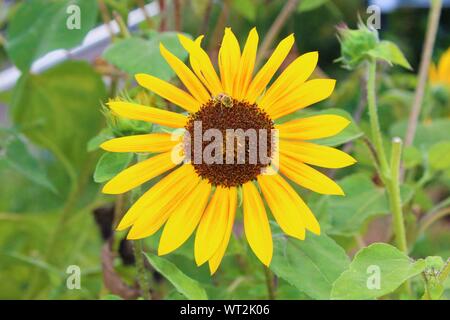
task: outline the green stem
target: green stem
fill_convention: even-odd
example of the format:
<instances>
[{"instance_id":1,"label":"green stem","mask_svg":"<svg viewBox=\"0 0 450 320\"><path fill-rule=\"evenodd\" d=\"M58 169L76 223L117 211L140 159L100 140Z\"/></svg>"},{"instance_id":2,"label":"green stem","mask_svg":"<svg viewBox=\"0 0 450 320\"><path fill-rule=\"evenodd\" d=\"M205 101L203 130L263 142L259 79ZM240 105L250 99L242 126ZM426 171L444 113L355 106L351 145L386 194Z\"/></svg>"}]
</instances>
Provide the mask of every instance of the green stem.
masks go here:
<instances>
[{"instance_id":1,"label":"green stem","mask_svg":"<svg viewBox=\"0 0 450 320\"><path fill-rule=\"evenodd\" d=\"M419 235L424 233L432 224L444 217L450 215L450 207L449 207L437 211L431 214L426 215L426 217L421 221L418 233Z\"/></svg>"},{"instance_id":2,"label":"green stem","mask_svg":"<svg viewBox=\"0 0 450 320\"><path fill-rule=\"evenodd\" d=\"M275 285L274 281L273 274L270 269L265 266L263 266L266 280L266 284L268 293L268 296L269 300L274 300L276 299L275 294Z\"/></svg>"},{"instance_id":3,"label":"green stem","mask_svg":"<svg viewBox=\"0 0 450 320\"><path fill-rule=\"evenodd\" d=\"M120 14L114 11L113 14L114 18L116 21L119 27L120 33L121 34L123 38L130 38L131 36L127 25Z\"/></svg>"},{"instance_id":4,"label":"green stem","mask_svg":"<svg viewBox=\"0 0 450 320\"><path fill-rule=\"evenodd\" d=\"M391 175L386 182L386 186L389 198L391 213L392 211L393 226L396 244L397 248L408 255L408 249L406 237L405 224L402 208L400 189L400 169L402 149L402 140L398 137L393 139L392 144L390 170ZM411 286L409 281L407 281L402 285L401 289L406 295L411 295Z\"/></svg>"},{"instance_id":5,"label":"green stem","mask_svg":"<svg viewBox=\"0 0 450 320\"><path fill-rule=\"evenodd\" d=\"M391 167L391 176L388 182L388 189L390 201L390 205L393 216L393 223L394 231L397 247L406 254L408 254L408 250L407 245L405 228L404 223L404 219L402 209L399 180L400 169L400 165L402 149L402 142L400 138L394 138L392 142Z\"/></svg>"},{"instance_id":6,"label":"green stem","mask_svg":"<svg viewBox=\"0 0 450 320\"><path fill-rule=\"evenodd\" d=\"M442 284L447 279L450 274L450 258L449 258L446 263L445 265L440 272L439 277L439 282Z\"/></svg>"},{"instance_id":7,"label":"green stem","mask_svg":"<svg viewBox=\"0 0 450 320\"><path fill-rule=\"evenodd\" d=\"M384 149L382 138L381 131L379 123L378 112L376 102L376 59L371 59L368 64L367 90L368 108L370 119L371 132L372 136L373 143L377 153L380 169L381 177L384 181L389 175L389 169L386 156Z\"/></svg>"},{"instance_id":8,"label":"green stem","mask_svg":"<svg viewBox=\"0 0 450 320\"><path fill-rule=\"evenodd\" d=\"M144 260L144 255L143 240L133 240L133 245L135 260L136 267L138 278L139 285L141 290L142 297L146 300L151 300L150 288L149 283L149 279L147 271L145 267ZM140 194L141 188L139 187L133 190L130 198L132 202L136 201ZM137 163L145 159L145 154L138 154L137 159Z\"/></svg>"},{"instance_id":9,"label":"green stem","mask_svg":"<svg viewBox=\"0 0 450 320\"><path fill-rule=\"evenodd\" d=\"M393 226L396 243L397 248L408 255L405 226L400 191L400 168L402 149L402 142L400 138L394 138L392 142L391 160L389 166L383 144L376 102L376 59L371 59L368 63L367 91L368 107L373 144L375 149L378 161L380 176L386 188L388 195L390 207L393 218ZM410 295L411 291L410 284L408 281L401 287L406 294Z\"/></svg>"},{"instance_id":10,"label":"green stem","mask_svg":"<svg viewBox=\"0 0 450 320\"><path fill-rule=\"evenodd\" d=\"M143 247L143 240L134 240L133 244L135 259L136 266L138 274L138 280L141 291L142 297L146 300L151 300L149 281L146 269L145 268L143 252L144 252Z\"/></svg>"}]
</instances>

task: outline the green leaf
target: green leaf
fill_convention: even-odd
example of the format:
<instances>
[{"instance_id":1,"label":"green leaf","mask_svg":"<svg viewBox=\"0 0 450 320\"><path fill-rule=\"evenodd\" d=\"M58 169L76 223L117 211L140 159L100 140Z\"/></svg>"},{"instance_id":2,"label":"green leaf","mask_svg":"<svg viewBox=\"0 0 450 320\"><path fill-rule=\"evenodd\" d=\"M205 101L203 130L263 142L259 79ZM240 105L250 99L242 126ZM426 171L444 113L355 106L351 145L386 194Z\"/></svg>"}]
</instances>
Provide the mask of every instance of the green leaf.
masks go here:
<instances>
[{"instance_id":1,"label":"green leaf","mask_svg":"<svg viewBox=\"0 0 450 320\"><path fill-rule=\"evenodd\" d=\"M388 41L382 41L376 45L376 47L369 51L368 50L368 54L374 58L383 60L391 64L399 65L409 70L413 70L411 66L399 48L395 43Z\"/></svg>"},{"instance_id":2,"label":"green leaf","mask_svg":"<svg viewBox=\"0 0 450 320\"><path fill-rule=\"evenodd\" d=\"M348 270L341 274L338 279L334 282L331 297L333 299L372 299L377 298L392 292L408 279L417 275L423 271L426 265L425 261L421 259L415 262L406 255L394 247L390 245L382 243L375 243L359 251L355 256Z\"/></svg>"},{"instance_id":3,"label":"green leaf","mask_svg":"<svg viewBox=\"0 0 450 320\"><path fill-rule=\"evenodd\" d=\"M132 76L139 73L146 73L164 80L170 80L174 75L173 71L160 54L159 44L163 43L168 50L182 60L186 60L187 53L181 45L175 32L166 32L160 33L152 32L149 41L141 38L130 38L119 41L115 43L104 52L103 57L109 62Z\"/></svg>"},{"instance_id":4,"label":"green leaf","mask_svg":"<svg viewBox=\"0 0 450 320\"><path fill-rule=\"evenodd\" d=\"M436 170L444 170L450 168L450 141L442 141L432 146L429 151L429 163L432 168Z\"/></svg>"},{"instance_id":5,"label":"green leaf","mask_svg":"<svg viewBox=\"0 0 450 320\"><path fill-rule=\"evenodd\" d=\"M0 154L0 160L4 160L9 167L15 170L24 176L37 184L46 188L56 193L56 189L49 180L46 172L35 156L30 152L24 142L16 135L11 133L6 136L8 137L1 137L0 148L3 151Z\"/></svg>"},{"instance_id":6,"label":"green leaf","mask_svg":"<svg viewBox=\"0 0 450 320\"><path fill-rule=\"evenodd\" d=\"M332 284L349 265L349 260L344 250L333 240L324 234L319 236L309 233L306 235L306 239L302 241L278 233L273 235L274 247L274 255L271 263L270 268L276 275L290 283L302 292L315 299L329 299L332 286Z\"/></svg>"},{"instance_id":7,"label":"green leaf","mask_svg":"<svg viewBox=\"0 0 450 320\"><path fill-rule=\"evenodd\" d=\"M389 212L389 203L383 188L377 187L366 174L359 173L350 175L338 182L344 191L346 197L326 196L320 197L318 201L313 207L314 212L325 219L328 225L325 227L327 234L349 236L357 234L365 222L370 218L377 215L386 214ZM402 199L404 203L412 197L412 189L405 185L402 189Z\"/></svg>"},{"instance_id":8,"label":"green leaf","mask_svg":"<svg viewBox=\"0 0 450 320\"><path fill-rule=\"evenodd\" d=\"M79 61L68 61L39 75L23 74L15 88L11 109L13 121L31 141L52 151L60 161L64 162L66 167L71 166L74 171L87 166L87 155L86 144L101 128L103 120L100 110L100 103L106 96L104 84L100 76L87 63Z\"/></svg>"},{"instance_id":9,"label":"green leaf","mask_svg":"<svg viewBox=\"0 0 450 320\"><path fill-rule=\"evenodd\" d=\"M96 2L91 0L67 0L63 1L33 0L24 2L11 20L7 30L7 35L6 50L11 59L17 67L23 71L29 69L33 61L47 53L55 49L68 48L72 48L81 42L87 33L95 24L97 16L98 7ZM68 25L78 13L70 11L71 5L78 6L79 10L80 28L69 29Z\"/></svg>"},{"instance_id":10,"label":"green leaf","mask_svg":"<svg viewBox=\"0 0 450 320\"><path fill-rule=\"evenodd\" d=\"M254 22L256 18L256 14L257 10L256 4L254 0L233 0L232 5L233 9L239 14L249 21Z\"/></svg>"},{"instance_id":11,"label":"green leaf","mask_svg":"<svg viewBox=\"0 0 450 320\"><path fill-rule=\"evenodd\" d=\"M200 283L194 280L186 275L171 262L161 257L151 254L145 254L149 263L171 283L175 287L177 291L184 295L186 298L196 300L206 300L207 296L206 291L201 287Z\"/></svg>"},{"instance_id":12,"label":"green leaf","mask_svg":"<svg viewBox=\"0 0 450 320\"><path fill-rule=\"evenodd\" d=\"M122 300L124 299L119 296L112 294L108 294L106 295L102 297L101 296L101 300Z\"/></svg>"},{"instance_id":13,"label":"green leaf","mask_svg":"<svg viewBox=\"0 0 450 320\"><path fill-rule=\"evenodd\" d=\"M404 168L409 169L419 165L422 163L422 155L418 149L416 147L412 146L406 146L403 152L403 158Z\"/></svg>"},{"instance_id":14,"label":"green leaf","mask_svg":"<svg viewBox=\"0 0 450 320\"><path fill-rule=\"evenodd\" d=\"M300 12L306 12L314 10L320 7L328 2L330 0L301 0L297 8L297 11Z\"/></svg>"},{"instance_id":15,"label":"green leaf","mask_svg":"<svg viewBox=\"0 0 450 320\"><path fill-rule=\"evenodd\" d=\"M99 149L101 144L106 141L110 139L114 138L114 135L109 127L102 129L98 134L90 139L87 144L87 151L90 152L94 151Z\"/></svg>"},{"instance_id":16,"label":"green leaf","mask_svg":"<svg viewBox=\"0 0 450 320\"><path fill-rule=\"evenodd\" d=\"M444 118L438 118L440 119L435 119L431 122L423 123L418 124L416 134L413 143L420 151L427 150L432 146L439 142L449 140L450 124L450 119ZM396 123L391 127L390 132L391 137L399 136L400 137L404 137L406 131L407 125L407 121L402 121L397 123Z\"/></svg>"},{"instance_id":17,"label":"green leaf","mask_svg":"<svg viewBox=\"0 0 450 320\"><path fill-rule=\"evenodd\" d=\"M109 180L126 168L133 159L133 153L116 153L112 152L103 154L99 160L95 169L94 176L94 181L98 183L102 183Z\"/></svg>"}]
</instances>

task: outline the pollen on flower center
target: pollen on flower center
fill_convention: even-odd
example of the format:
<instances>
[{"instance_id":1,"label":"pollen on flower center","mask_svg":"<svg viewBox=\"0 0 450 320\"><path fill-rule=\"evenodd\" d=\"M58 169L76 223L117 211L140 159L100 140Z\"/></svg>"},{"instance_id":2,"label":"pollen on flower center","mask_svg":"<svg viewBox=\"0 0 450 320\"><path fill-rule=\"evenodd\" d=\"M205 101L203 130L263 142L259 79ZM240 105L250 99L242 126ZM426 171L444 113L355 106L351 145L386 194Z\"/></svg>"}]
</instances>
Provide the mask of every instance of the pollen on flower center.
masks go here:
<instances>
[{"instance_id":1,"label":"pollen on flower center","mask_svg":"<svg viewBox=\"0 0 450 320\"><path fill-rule=\"evenodd\" d=\"M256 178L264 168L269 165L273 150L272 143L272 135L274 128L274 124L271 118L256 104L251 104L245 101L240 101L226 96L219 98L213 98L206 103L195 113L191 114L185 128L187 132L184 143L186 152L190 155L191 162L199 176L208 180L212 185L229 187L241 185ZM214 157L213 162L205 158L205 154ZM220 146L215 149L211 147L212 142ZM196 143L199 136L201 141Z\"/></svg>"}]
</instances>

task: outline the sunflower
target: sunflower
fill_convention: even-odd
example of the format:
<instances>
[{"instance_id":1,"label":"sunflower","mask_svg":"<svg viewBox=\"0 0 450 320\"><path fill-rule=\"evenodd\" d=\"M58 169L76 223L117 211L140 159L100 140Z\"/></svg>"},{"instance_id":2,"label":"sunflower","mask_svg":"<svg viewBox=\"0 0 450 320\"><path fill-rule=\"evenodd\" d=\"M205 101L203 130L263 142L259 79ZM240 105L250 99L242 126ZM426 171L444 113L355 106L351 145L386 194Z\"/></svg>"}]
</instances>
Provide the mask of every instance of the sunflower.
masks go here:
<instances>
[{"instance_id":1,"label":"sunflower","mask_svg":"<svg viewBox=\"0 0 450 320\"><path fill-rule=\"evenodd\" d=\"M450 86L450 48L448 48L441 57L437 66L436 65L432 63L430 67L429 78L432 84L443 84L449 86Z\"/></svg>"},{"instance_id":2,"label":"sunflower","mask_svg":"<svg viewBox=\"0 0 450 320\"><path fill-rule=\"evenodd\" d=\"M271 158L277 153L278 160L267 163L209 164L182 161L190 145L183 134L178 140L168 133L154 133L116 138L101 144L103 149L112 152L133 152L157 154L122 171L104 186L103 192L109 194L124 193L160 175L164 175L131 206L118 225L117 230L130 228L127 238L140 239L154 234L164 225L158 248L158 255L165 255L180 247L196 230L194 252L197 265L208 262L211 274L216 271L223 257L230 239L238 205L242 202L243 221L245 236L252 250L264 265L270 265L273 252L272 236L266 209L270 210L277 223L287 235L304 240L306 230L320 235L320 226L311 211L286 178L298 185L321 194L343 195L342 189L325 175L312 167L339 168L353 164L356 160L340 150L316 144L310 141L333 136L350 124L346 118L335 115L317 115L279 123L280 118L325 99L331 95L336 80L326 79L307 80L317 66L318 52L312 52L301 55L286 68L273 83L269 84L294 44L294 36L290 35L281 41L259 71L254 70L259 37L255 27L250 31L242 51L237 39L230 28L226 28L218 55L219 76L206 52L201 47L202 36L194 40L179 34L179 41L189 54L191 69L160 43L160 52L187 90L183 90L169 83L147 74L135 75L136 83L187 111L179 113L123 101L109 102L109 107L118 116L130 119L141 120L192 133L194 121L202 121L204 131L209 128L228 129L252 129L278 132L278 144L267 152ZM178 145L181 157L174 162L173 151ZM263 174L271 170L271 174Z\"/></svg>"}]
</instances>

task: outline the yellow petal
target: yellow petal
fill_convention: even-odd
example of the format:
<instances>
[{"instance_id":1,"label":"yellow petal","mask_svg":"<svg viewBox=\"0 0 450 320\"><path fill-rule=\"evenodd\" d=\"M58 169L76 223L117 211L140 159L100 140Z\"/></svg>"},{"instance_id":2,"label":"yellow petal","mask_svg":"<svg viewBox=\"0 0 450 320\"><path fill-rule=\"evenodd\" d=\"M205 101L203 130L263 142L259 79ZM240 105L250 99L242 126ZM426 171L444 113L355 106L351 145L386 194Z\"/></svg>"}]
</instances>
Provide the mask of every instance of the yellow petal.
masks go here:
<instances>
[{"instance_id":1,"label":"yellow petal","mask_svg":"<svg viewBox=\"0 0 450 320\"><path fill-rule=\"evenodd\" d=\"M128 239L138 239L150 236L157 232L173 213L177 211L185 203L186 199L190 197L200 181L199 177L195 175L188 175L171 187L171 189L166 191L167 194L160 194L160 197L156 198L156 192L151 202L148 198L144 203L140 205L143 209L138 219L134 223L127 236Z\"/></svg>"},{"instance_id":2,"label":"yellow petal","mask_svg":"<svg viewBox=\"0 0 450 320\"><path fill-rule=\"evenodd\" d=\"M209 204L202 217L197 230L195 240L195 260L197 265L201 265L211 258L222 242L225 234L228 221L229 208L228 189L218 186Z\"/></svg>"},{"instance_id":3,"label":"yellow petal","mask_svg":"<svg viewBox=\"0 0 450 320\"><path fill-rule=\"evenodd\" d=\"M229 202L228 208L226 228L224 236L221 243L216 251L212 256L209 261L209 266L211 274L215 273L219 266L225 253L227 247L231 236L234 222L236 212L237 200L237 189L234 187L227 189Z\"/></svg>"},{"instance_id":4,"label":"yellow petal","mask_svg":"<svg viewBox=\"0 0 450 320\"><path fill-rule=\"evenodd\" d=\"M259 37L255 27L249 33L240 60L237 75L234 86L234 94L236 99L241 100L245 97L249 85L252 78L255 62L258 44Z\"/></svg>"},{"instance_id":5,"label":"yellow petal","mask_svg":"<svg viewBox=\"0 0 450 320\"><path fill-rule=\"evenodd\" d=\"M100 147L104 150L111 152L147 152L154 153L165 152L169 151L179 143L179 137L178 140L174 140L170 134L160 133L152 133L148 134L129 136L112 139L101 144Z\"/></svg>"},{"instance_id":6,"label":"yellow petal","mask_svg":"<svg viewBox=\"0 0 450 320\"><path fill-rule=\"evenodd\" d=\"M438 83L439 81L439 77L437 69L435 64L433 63L430 64L429 76L429 80L433 83Z\"/></svg>"},{"instance_id":7,"label":"yellow petal","mask_svg":"<svg viewBox=\"0 0 450 320\"><path fill-rule=\"evenodd\" d=\"M323 100L329 97L332 93L334 89L336 81L332 79L314 79L306 82L290 94L282 98L274 105L267 112L274 120Z\"/></svg>"},{"instance_id":8,"label":"yellow petal","mask_svg":"<svg viewBox=\"0 0 450 320\"><path fill-rule=\"evenodd\" d=\"M300 56L290 64L270 87L264 95L259 105L266 110L270 110L276 102L285 96L289 95L292 92L309 78L313 72L317 64L318 58L318 52L310 52Z\"/></svg>"},{"instance_id":9,"label":"yellow petal","mask_svg":"<svg viewBox=\"0 0 450 320\"><path fill-rule=\"evenodd\" d=\"M161 204L159 203L165 204L169 203L172 198L172 195L176 194L179 190L183 190L187 186L196 182L197 176L191 164L185 164L170 173L159 181L139 198L131 207L121 220L117 228L119 231L127 228L135 222L139 217L145 213L152 214L146 209L155 203Z\"/></svg>"},{"instance_id":10,"label":"yellow petal","mask_svg":"<svg viewBox=\"0 0 450 320\"><path fill-rule=\"evenodd\" d=\"M178 34L179 41L190 55L190 60L191 66L196 74L203 82L210 92L214 96L224 91L221 82L207 53L201 48L200 43L203 36L198 37L195 42L181 34Z\"/></svg>"},{"instance_id":11,"label":"yellow petal","mask_svg":"<svg viewBox=\"0 0 450 320\"><path fill-rule=\"evenodd\" d=\"M193 46L196 45L201 46L201 42L204 37L203 35L200 36L194 41L187 37L181 34L177 34L180 42L184 48L189 54L189 58L190 64L192 69L196 75L202 82L208 90L212 93L212 91L209 87L208 82L201 72L202 68L201 64L200 63L191 53L193 50Z\"/></svg>"},{"instance_id":12,"label":"yellow petal","mask_svg":"<svg viewBox=\"0 0 450 320\"><path fill-rule=\"evenodd\" d=\"M340 186L333 181L322 173L303 163L292 159L281 154L280 155L280 171L288 178L299 185L318 193L323 194L340 195L344 195L344 193Z\"/></svg>"},{"instance_id":13,"label":"yellow petal","mask_svg":"<svg viewBox=\"0 0 450 320\"><path fill-rule=\"evenodd\" d=\"M183 115L177 113L155 108L127 102L117 101L106 103L112 111L118 115L125 118L136 120L140 120L158 124L174 128L180 128L184 127L187 121L187 117Z\"/></svg>"},{"instance_id":14,"label":"yellow petal","mask_svg":"<svg viewBox=\"0 0 450 320\"><path fill-rule=\"evenodd\" d=\"M246 94L245 99L251 103L254 103L264 90L288 54L291 49L293 45L295 40L292 34L281 41L274 51L271 56L266 63L256 75L252 81Z\"/></svg>"},{"instance_id":15,"label":"yellow petal","mask_svg":"<svg viewBox=\"0 0 450 320\"><path fill-rule=\"evenodd\" d=\"M278 184L274 177L278 176L260 175L258 177L258 183L269 207L278 224L285 233L290 236L303 240L305 237L305 224L299 212L299 208L294 207L295 203L289 198L289 194Z\"/></svg>"},{"instance_id":16,"label":"yellow petal","mask_svg":"<svg viewBox=\"0 0 450 320\"><path fill-rule=\"evenodd\" d=\"M175 167L179 163L174 163L172 160L172 152L167 152L165 153L159 154L136 164L124 170L109 181L103 188L102 192L108 194L119 194L124 193L142 184L167 171Z\"/></svg>"},{"instance_id":17,"label":"yellow petal","mask_svg":"<svg viewBox=\"0 0 450 320\"><path fill-rule=\"evenodd\" d=\"M288 141L280 139L279 144L279 152L291 158L304 163L326 168L342 168L353 164L357 161L346 153L338 149L307 142L299 141Z\"/></svg>"},{"instance_id":18,"label":"yellow petal","mask_svg":"<svg viewBox=\"0 0 450 320\"><path fill-rule=\"evenodd\" d=\"M203 179L196 187L192 193L186 197L182 203L172 212L165 226L159 242L158 255L165 255L175 250L183 244L190 236L197 226L204 211L211 191L211 186L209 182Z\"/></svg>"},{"instance_id":19,"label":"yellow petal","mask_svg":"<svg viewBox=\"0 0 450 320\"><path fill-rule=\"evenodd\" d=\"M276 126L279 131L279 137L283 139L306 140L310 140L324 138L336 135L349 125L350 121L342 116L332 115L320 115L293 120Z\"/></svg>"},{"instance_id":20,"label":"yellow petal","mask_svg":"<svg viewBox=\"0 0 450 320\"><path fill-rule=\"evenodd\" d=\"M258 258L264 265L268 266L271 261L273 253L273 243L269 223L262 200L253 182L248 182L242 185L243 191L243 205L244 225L244 229L246 237L252 250Z\"/></svg>"},{"instance_id":21,"label":"yellow petal","mask_svg":"<svg viewBox=\"0 0 450 320\"><path fill-rule=\"evenodd\" d=\"M320 234L320 225L309 208L293 188L289 184L289 183L278 174L273 175L262 175L258 176L258 182L261 188L263 194L277 222L285 233L289 235L303 240L305 236L305 227L314 233Z\"/></svg>"},{"instance_id":22,"label":"yellow petal","mask_svg":"<svg viewBox=\"0 0 450 320\"><path fill-rule=\"evenodd\" d=\"M195 74L179 59L174 55L167 50L161 42L160 44L160 51L162 55L177 75L181 81L190 92L196 100L202 104L206 103L210 98L209 94Z\"/></svg>"},{"instance_id":23,"label":"yellow petal","mask_svg":"<svg viewBox=\"0 0 450 320\"><path fill-rule=\"evenodd\" d=\"M219 51L218 60L219 68L224 92L230 95L234 94L233 90L236 77L239 65L240 57L241 53L238 41L230 28L225 28L225 33L223 38L221 47Z\"/></svg>"},{"instance_id":24,"label":"yellow petal","mask_svg":"<svg viewBox=\"0 0 450 320\"><path fill-rule=\"evenodd\" d=\"M145 74L138 74L134 76L139 85L157 94L167 100L181 107L190 112L197 112L201 105L202 104L189 94L186 92L167 82L153 76Z\"/></svg>"},{"instance_id":25,"label":"yellow petal","mask_svg":"<svg viewBox=\"0 0 450 320\"><path fill-rule=\"evenodd\" d=\"M438 67L438 71L439 79L444 82L447 81L447 83L450 79L450 49L447 49L441 57L439 63Z\"/></svg>"}]
</instances>

